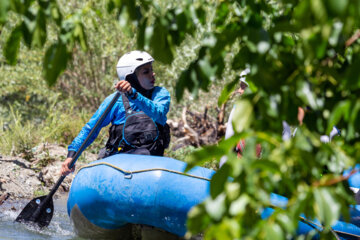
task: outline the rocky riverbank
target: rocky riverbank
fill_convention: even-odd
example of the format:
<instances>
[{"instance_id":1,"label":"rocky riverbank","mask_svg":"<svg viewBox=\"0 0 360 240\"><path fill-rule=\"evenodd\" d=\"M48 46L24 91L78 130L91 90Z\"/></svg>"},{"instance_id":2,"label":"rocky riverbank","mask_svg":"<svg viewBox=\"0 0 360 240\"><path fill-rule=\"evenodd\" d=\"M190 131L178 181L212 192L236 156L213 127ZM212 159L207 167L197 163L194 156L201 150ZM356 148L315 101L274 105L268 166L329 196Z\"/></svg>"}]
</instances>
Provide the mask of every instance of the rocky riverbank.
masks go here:
<instances>
[{"instance_id":1,"label":"rocky riverbank","mask_svg":"<svg viewBox=\"0 0 360 240\"><path fill-rule=\"evenodd\" d=\"M22 155L16 156L5 156L0 154L0 205L1 203L1 197L4 200L8 198L11 200L22 199L30 199L36 196L46 195L60 176L60 170L62 161L64 160L67 153L67 148L53 144L42 144L32 149L31 157ZM55 198L69 191L71 183L75 175L76 174L70 174L63 182L56 194ZM77 165L77 169L88 162L96 160L97 155L85 152L82 159L78 160Z\"/></svg>"}]
</instances>

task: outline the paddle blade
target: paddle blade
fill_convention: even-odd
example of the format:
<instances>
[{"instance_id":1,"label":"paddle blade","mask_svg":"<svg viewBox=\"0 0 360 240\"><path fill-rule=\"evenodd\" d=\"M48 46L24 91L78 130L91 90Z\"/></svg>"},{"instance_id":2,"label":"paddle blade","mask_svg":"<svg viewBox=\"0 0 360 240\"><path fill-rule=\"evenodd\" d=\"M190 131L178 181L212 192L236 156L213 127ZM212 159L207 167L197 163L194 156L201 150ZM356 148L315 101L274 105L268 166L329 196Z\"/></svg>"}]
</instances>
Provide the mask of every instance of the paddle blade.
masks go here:
<instances>
[{"instance_id":1,"label":"paddle blade","mask_svg":"<svg viewBox=\"0 0 360 240\"><path fill-rule=\"evenodd\" d=\"M36 223L40 228L45 227L49 225L53 215L54 206L53 205L53 201L51 197L50 199L45 201L45 200L47 196L42 196L33 199L28 203L16 219L15 221L19 222L32 223Z\"/></svg>"}]
</instances>

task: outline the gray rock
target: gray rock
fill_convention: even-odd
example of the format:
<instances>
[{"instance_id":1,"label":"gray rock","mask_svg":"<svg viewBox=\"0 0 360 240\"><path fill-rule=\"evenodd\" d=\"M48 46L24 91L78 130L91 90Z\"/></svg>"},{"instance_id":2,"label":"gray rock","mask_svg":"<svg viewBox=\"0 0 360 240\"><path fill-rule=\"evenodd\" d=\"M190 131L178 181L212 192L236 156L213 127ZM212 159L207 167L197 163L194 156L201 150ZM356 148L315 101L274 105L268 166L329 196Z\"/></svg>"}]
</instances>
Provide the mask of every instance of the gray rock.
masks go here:
<instances>
[{"instance_id":1,"label":"gray rock","mask_svg":"<svg viewBox=\"0 0 360 240\"><path fill-rule=\"evenodd\" d=\"M28 161L20 157L3 156L0 160L0 196L6 192L10 194L10 199L26 198L30 199L37 195L44 195L48 193L60 176L61 165L67 154L67 148L53 144L42 144L32 149L35 158ZM70 174L63 182L56 194L58 196L69 190L70 186L75 174ZM80 161L76 164L78 168L87 163L96 160L96 154L91 154L86 152L81 155L83 155L82 159L86 159L86 162Z\"/></svg>"}]
</instances>

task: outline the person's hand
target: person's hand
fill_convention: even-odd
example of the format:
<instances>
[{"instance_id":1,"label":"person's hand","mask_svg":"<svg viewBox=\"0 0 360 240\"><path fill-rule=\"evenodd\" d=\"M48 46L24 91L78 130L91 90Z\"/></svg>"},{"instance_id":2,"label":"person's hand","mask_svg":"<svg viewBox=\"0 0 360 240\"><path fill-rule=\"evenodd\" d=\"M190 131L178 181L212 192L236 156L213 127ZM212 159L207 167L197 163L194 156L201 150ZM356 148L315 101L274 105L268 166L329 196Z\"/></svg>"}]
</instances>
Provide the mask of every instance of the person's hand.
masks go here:
<instances>
[{"instance_id":1,"label":"person's hand","mask_svg":"<svg viewBox=\"0 0 360 240\"><path fill-rule=\"evenodd\" d=\"M120 81L115 84L115 88L119 91L123 93L127 93L131 94L132 93L132 89L131 85L128 81L124 80L122 80Z\"/></svg>"},{"instance_id":2,"label":"person's hand","mask_svg":"<svg viewBox=\"0 0 360 240\"><path fill-rule=\"evenodd\" d=\"M61 171L61 175L64 176L68 175L69 173L74 172L75 168L75 167L74 165L72 169L68 169L70 168L68 167L70 163L72 160L72 158L67 158L62 164Z\"/></svg>"}]
</instances>

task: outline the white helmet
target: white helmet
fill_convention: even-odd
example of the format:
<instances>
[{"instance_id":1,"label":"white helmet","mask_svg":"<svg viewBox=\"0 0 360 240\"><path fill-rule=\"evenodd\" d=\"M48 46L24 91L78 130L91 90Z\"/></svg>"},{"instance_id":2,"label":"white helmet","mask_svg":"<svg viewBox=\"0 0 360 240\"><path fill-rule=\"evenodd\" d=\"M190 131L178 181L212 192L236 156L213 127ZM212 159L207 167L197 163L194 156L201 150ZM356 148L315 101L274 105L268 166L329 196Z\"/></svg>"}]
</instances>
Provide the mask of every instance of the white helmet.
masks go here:
<instances>
[{"instance_id":1,"label":"white helmet","mask_svg":"<svg viewBox=\"0 0 360 240\"><path fill-rule=\"evenodd\" d=\"M117 64L117 73L120 80L125 80L127 76L134 73L136 69L137 68L142 65L153 62L154 60L152 56L146 52L144 51L140 51L136 50L125 54L120 58Z\"/></svg>"},{"instance_id":2,"label":"white helmet","mask_svg":"<svg viewBox=\"0 0 360 240\"><path fill-rule=\"evenodd\" d=\"M249 85L246 80L246 75L250 73L250 69L248 68L247 68L241 72L240 75L240 80L239 78L240 82L241 82L245 83L248 87Z\"/></svg>"}]
</instances>

